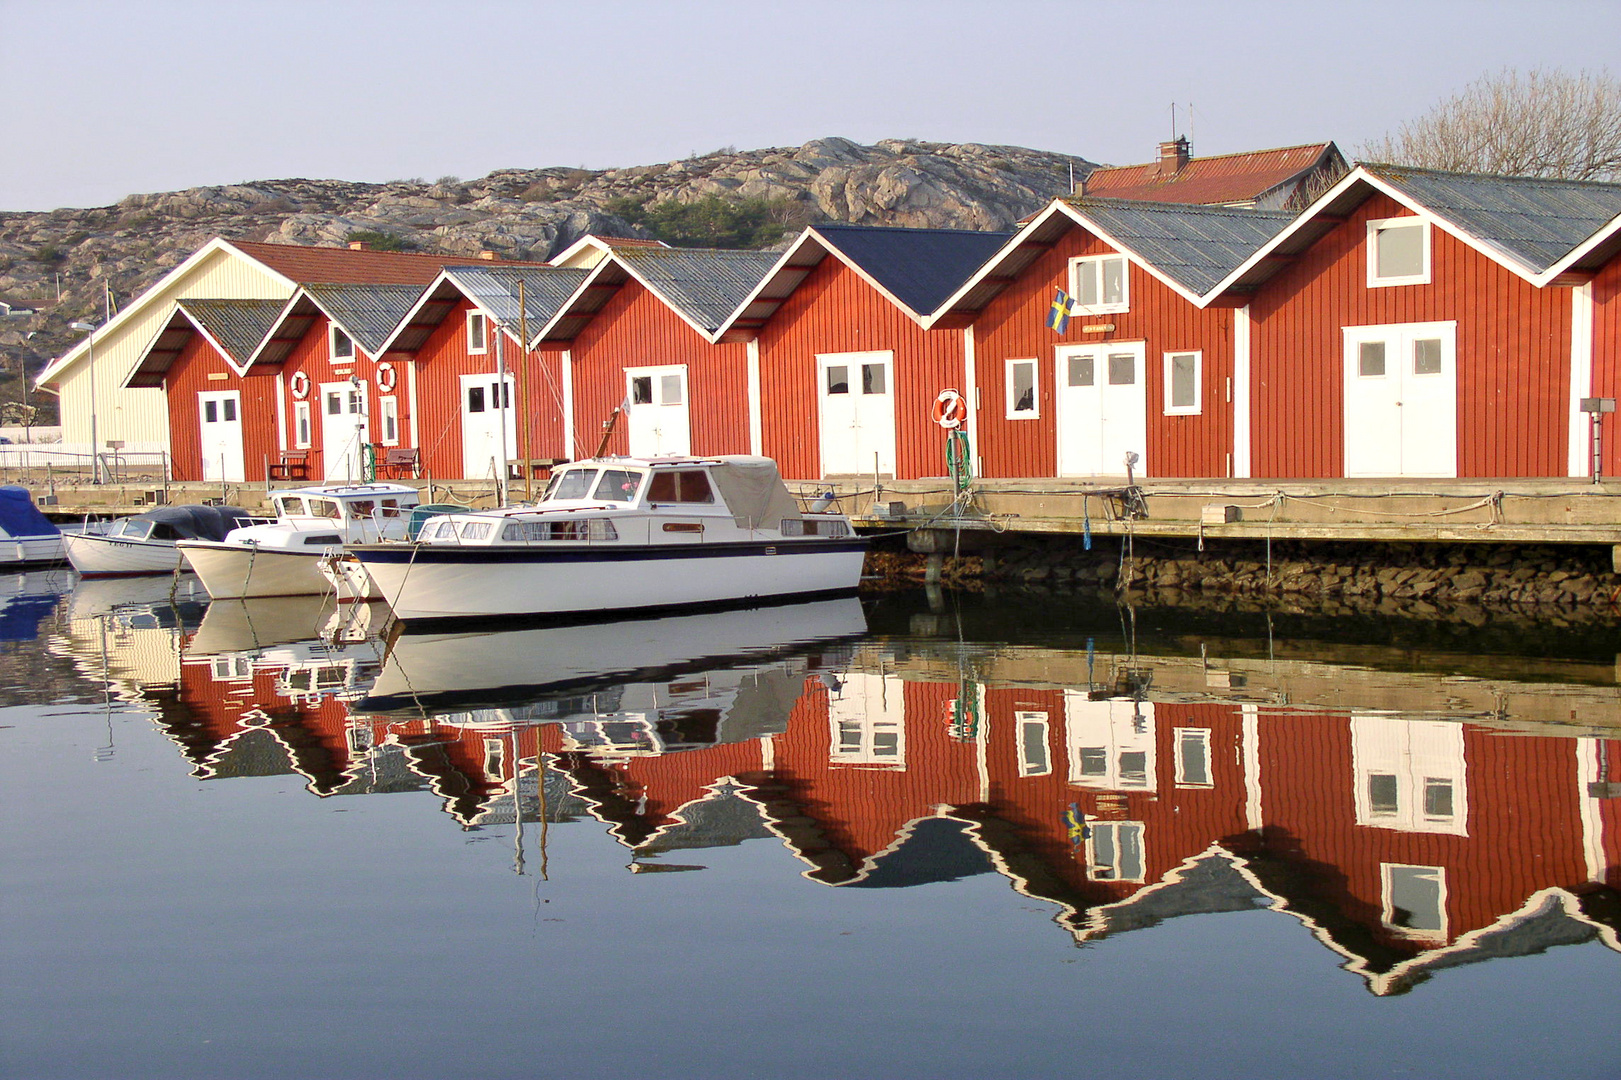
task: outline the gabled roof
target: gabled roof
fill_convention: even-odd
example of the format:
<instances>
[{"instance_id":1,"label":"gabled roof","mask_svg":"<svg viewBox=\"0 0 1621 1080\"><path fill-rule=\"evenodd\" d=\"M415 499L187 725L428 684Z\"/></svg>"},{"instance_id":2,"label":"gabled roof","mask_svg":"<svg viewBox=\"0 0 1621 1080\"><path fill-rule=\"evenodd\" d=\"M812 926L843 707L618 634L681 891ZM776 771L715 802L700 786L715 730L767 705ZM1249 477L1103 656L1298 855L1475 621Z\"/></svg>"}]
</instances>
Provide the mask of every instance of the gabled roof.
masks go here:
<instances>
[{"instance_id":1,"label":"gabled roof","mask_svg":"<svg viewBox=\"0 0 1621 1080\"><path fill-rule=\"evenodd\" d=\"M253 352L273 325L285 304L278 300L221 300L188 298L177 301L171 315L143 351L123 385L129 387L160 387L168 370L196 333L202 334L239 374L244 373Z\"/></svg>"},{"instance_id":2,"label":"gabled roof","mask_svg":"<svg viewBox=\"0 0 1621 1080\"><path fill-rule=\"evenodd\" d=\"M826 224L808 227L720 327L720 340L745 340L752 337L821 262L830 254L842 261L920 325L925 317L1014 233Z\"/></svg>"},{"instance_id":3,"label":"gabled roof","mask_svg":"<svg viewBox=\"0 0 1621 1080\"><path fill-rule=\"evenodd\" d=\"M611 251L619 248L642 247L660 248L670 246L659 240L646 238L601 236L596 234L588 234L581 237L563 251L553 256L549 261L552 266L582 269L589 269L595 266Z\"/></svg>"},{"instance_id":4,"label":"gabled roof","mask_svg":"<svg viewBox=\"0 0 1621 1080\"><path fill-rule=\"evenodd\" d=\"M1384 194L1536 286L1548 285L1566 271L1591 272L1621 252L1621 184L1445 172L1373 163L1358 163L1356 167L1225 279L1220 288L1243 291L1257 287L1339 225L1374 194Z\"/></svg>"},{"instance_id":5,"label":"gabled roof","mask_svg":"<svg viewBox=\"0 0 1621 1080\"><path fill-rule=\"evenodd\" d=\"M308 332L322 314L351 337L359 349L374 358L381 355L383 344L423 292L419 285L380 284L309 284L301 287L283 306L273 326L250 358L249 364L278 365L285 361L293 348Z\"/></svg>"},{"instance_id":6,"label":"gabled roof","mask_svg":"<svg viewBox=\"0 0 1621 1080\"><path fill-rule=\"evenodd\" d=\"M1217 283L1296 218L1287 212L1071 196L1057 199L1010 240L929 317L928 325L962 325L997 296L1071 228L1080 227L1098 237L1195 305L1203 306Z\"/></svg>"},{"instance_id":7,"label":"gabled roof","mask_svg":"<svg viewBox=\"0 0 1621 1080\"><path fill-rule=\"evenodd\" d=\"M1159 162L1095 169L1086 179L1082 190L1089 196L1195 204L1228 204L1251 202L1267 192L1303 175L1337 151L1332 141L1233 154L1188 158L1179 171L1162 177Z\"/></svg>"},{"instance_id":8,"label":"gabled roof","mask_svg":"<svg viewBox=\"0 0 1621 1080\"><path fill-rule=\"evenodd\" d=\"M638 281L707 339L714 341L717 330L777 260L775 253L721 249L617 247L599 263L562 308L536 335L535 344L543 340L572 340L628 280Z\"/></svg>"},{"instance_id":9,"label":"gabled roof","mask_svg":"<svg viewBox=\"0 0 1621 1080\"><path fill-rule=\"evenodd\" d=\"M446 267L401 320L383 346L384 351L417 352L465 297L517 340L520 326L519 283L524 287L522 319L531 336L553 318L591 273L585 269L544 266L493 266L482 264Z\"/></svg>"}]
</instances>

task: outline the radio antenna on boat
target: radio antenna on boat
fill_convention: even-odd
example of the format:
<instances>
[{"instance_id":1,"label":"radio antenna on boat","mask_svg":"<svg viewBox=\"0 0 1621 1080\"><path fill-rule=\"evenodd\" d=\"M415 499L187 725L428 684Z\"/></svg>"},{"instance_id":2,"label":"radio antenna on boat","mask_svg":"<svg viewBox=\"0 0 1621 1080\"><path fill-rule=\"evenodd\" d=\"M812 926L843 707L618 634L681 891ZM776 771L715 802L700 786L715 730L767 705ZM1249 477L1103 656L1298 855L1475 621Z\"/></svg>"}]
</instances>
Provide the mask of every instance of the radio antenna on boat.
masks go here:
<instances>
[{"instance_id":1,"label":"radio antenna on boat","mask_svg":"<svg viewBox=\"0 0 1621 1080\"><path fill-rule=\"evenodd\" d=\"M531 360L529 339L527 329L525 280L518 276L518 316L520 343L520 362L517 375L517 398L523 423L520 431L519 448L525 481L525 503L534 502L533 479L534 460L532 449L529 411L524 404L527 400L527 375Z\"/></svg>"}]
</instances>

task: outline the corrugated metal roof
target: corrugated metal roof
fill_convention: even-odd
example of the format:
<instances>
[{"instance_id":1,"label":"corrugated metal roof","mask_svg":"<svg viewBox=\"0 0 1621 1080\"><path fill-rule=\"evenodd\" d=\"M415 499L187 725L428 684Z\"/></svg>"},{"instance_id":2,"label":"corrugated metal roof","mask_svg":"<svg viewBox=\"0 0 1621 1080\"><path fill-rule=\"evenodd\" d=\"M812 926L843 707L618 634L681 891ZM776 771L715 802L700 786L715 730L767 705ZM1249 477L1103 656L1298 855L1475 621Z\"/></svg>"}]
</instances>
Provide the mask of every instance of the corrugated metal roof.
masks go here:
<instances>
[{"instance_id":1,"label":"corrugated metal roof","mask_svg":"<svg viewBox=\"0 0 1621 1080\"><path fill-rule=\"evenodd\" d=\"M556 267L522 267L485 264L447 266L445 271L448 279L465 295L479 304L499 322L517 329L519 322L519 282L523 285L523 316L531 333L553 317L589 274L588 270Z\"/></svg>"},{"instance_id":2,"label":"corrugated metal roof","mask_svg":"<svg viewBox=\"0 0 1621 1080\"><path fill-rule=\"evenodd\" d=\"M630 269L669 304L707 332L713 333L758 284L779 258L778 254L770 252L685 248L631 248L615 248L613 258Z\"/></svg>"},{"instance_id":3,"label":"corrugated metal roof","mask_svg":"<svg viewBox=\"0 0 1621 1080\"><path fill-rule=\"evenodd\" d=\"M1362 169L1480 241L1508 255L1535 273L1544 272L1621 213L1621 184L1443 172L1382 164L1362 163Z\"/></svg>"},{"instance_id":4,"label":"corrugated metal roof","mask_svg":"<svg viewBox=\"0 0 1621 1080\"><path fill-rule=\"evenodd\" d=\"M232 246L286 277L301 284L323 283L414 284L422 287L432 282L443 266L468 263L469 256L388 252L342 248L240 241L231 241ZM540 265L536 263L495 263L499 265Z\"/></svg>"},{"instance_id":5,"label":"corrugated metal roof","mask_svg":"<svg viewBox=\"0 0 1621 1080\"><path fill-rule=\"evenodd\" d=\"M1071 197L1064 200L1131 254L1194 294L1201 295L1212 288L1297 217L1291 213L1210 206L1156 203L1135 200Z\"/></svg>"},{"instance_id":6,"label":"corrugated metal roof","mask_svg":"<svg viewBox=\"0 0 1621 1080\"><path fill-rule=\"evenodd\" d=\"M1180 171L1168 177L1159 176L1159 162L1096 169L1085 178L1084 191L1090 196L1196 204L1217 204L1249 201L1311 168L1333 144L1317 143L1252 152L1189 158Z\"/></svg>"},{"instance_id":7,"label":"corrugated metal roof","mask_svg":"<svg viewBox=\"0 0 1621 1080\"><path fill-rule=\"evenodd\" d=\"M229 300L186 298L178 301L178 306L224 350L239 366L244 365L274 324L285 302L278 300Z\"/></svg>"},{"instance_id":8,"label":"corrugated metal roof","mask_svg":"<svg viewBox=\"0 0 1621 1080\"><path fill-rule=\"evenodd\" d=\"M917 315L926 315L934 310L1011 237L1013 233L846 225L817 225L813 231L871 277Z\"/></svg>"},{"instance_id":9,"label":"corrugated metal roof","mask_svg":"<svg viewBox=\"0 0 1621 1080\"><path fill-rule=\"evenodd\" d=\"M376 356L386 340L421 295L422 287L414 285L376 284L338 284L323 283L305 285L303 291L351 336L359 347L369 355Z\"/></svg>"}]
</instances>

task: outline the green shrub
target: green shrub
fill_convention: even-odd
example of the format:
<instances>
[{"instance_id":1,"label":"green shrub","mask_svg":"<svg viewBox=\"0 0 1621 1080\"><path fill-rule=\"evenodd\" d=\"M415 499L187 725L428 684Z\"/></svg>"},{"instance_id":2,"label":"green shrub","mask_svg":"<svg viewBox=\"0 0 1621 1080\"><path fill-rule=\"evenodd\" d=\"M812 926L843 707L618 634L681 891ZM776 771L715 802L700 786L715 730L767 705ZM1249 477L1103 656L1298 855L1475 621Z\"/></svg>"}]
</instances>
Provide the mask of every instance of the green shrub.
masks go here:
<instances>
[{"instance_id":1,"label":"green shrub","mask_svg":"<svg viewBox=\"0 0 1621 1080\"><path fill-rule=\"evenodd\" d=\"M753 249L767 246L777 241L788 231L806 223L805 209L793 200L785 198L762 198L730 199L711 194L688 204L669 200L649 205L645 199L626 197L607 200L604 210L631 223L645 227L659 239L673 246Z\"/></svg>"},{"instance_id":2,"label":"green shrub","mask_svg":"<svg viewBox=\"0 0 1621 1080\"><path fill-rule=\"evenodd\" d=\"M67 256L56 243L47 243L35 250L31 257L34 261L45 264L51 264L63 261Z\"/></svg>"},{"instance_id":3,"label":"green shrub","mask_svg":"<svg viewBox=\"0 0 1621 1080\"><path fill-rule=\"evenodd\" d=\"M366 243L371 250L395 252L415 250L417 244L399 234L376 230L355 230L347 233L346 240L350 243Z\"/></svg>"}]
</instances>

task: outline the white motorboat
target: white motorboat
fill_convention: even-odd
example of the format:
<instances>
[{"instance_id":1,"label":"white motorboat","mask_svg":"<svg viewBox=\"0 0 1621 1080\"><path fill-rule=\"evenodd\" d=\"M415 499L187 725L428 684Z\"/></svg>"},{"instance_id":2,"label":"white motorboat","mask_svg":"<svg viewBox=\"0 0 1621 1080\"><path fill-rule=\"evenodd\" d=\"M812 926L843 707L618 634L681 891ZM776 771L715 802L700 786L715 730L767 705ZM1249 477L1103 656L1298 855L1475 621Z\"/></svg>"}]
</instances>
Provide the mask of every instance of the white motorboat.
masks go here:
<instances>
[{"instance_id":1,"label":"white motorboat","mask_svg":"<svg viewBox=\"0 0 1621 1080\"><path fill-rule=\"evenodd\" d=\"M0 567L9 570L61 562L65 559L61 529L42 514L34 503L32 495L27 489L17 485L0 486Z\"/></svg>"},{"instance_id":2,"label":"white motorboat","mask_svg":"<svg viewBox=\"0 0 1621 1080\"><path fill-rule=\"evenodd\" d=\"M350 548L397 616L408 623L450 619L588 617L607 612L651 609L681 611L701 606L734 606L853 593L858 586L867 543L841 514L801 513L770 458L608 457L575 462L556 470L541 502L533 506L441 515L426 522L414 543L353 543Z\"/></svg>"},{"instance_id":3,"label":"white motorboat","mask_svg":"<svg viewBox=\"0 0 1621 1080\"><path fill-rule=\"evenodd\" d=\"M359 485L327 485L278 491L271 497L277 513L276 522L235 529L221 541L183 540L176 544L212 598L233 598L324 594L332 591L332 584L320 569L321 558L341 552L345 545L405 537L408 511L420 502L418 490L406 485L380 483Z\"/></svg>"},{"instance_id":4,"label":"white motorboat","mask_svg":"<svg viewBox=\"0 0 1621 1080\"><path fill-rule=\"evenodd\" d=\"M204 505L162 506L141 514L115 520L99 531L86 530L62 536L66 555L76 571L87 578L172 573L184 565L177 542L184 539L222 540L230 531L256 523L254 516L242 508Z\"/></svg>"}]
</instances>

